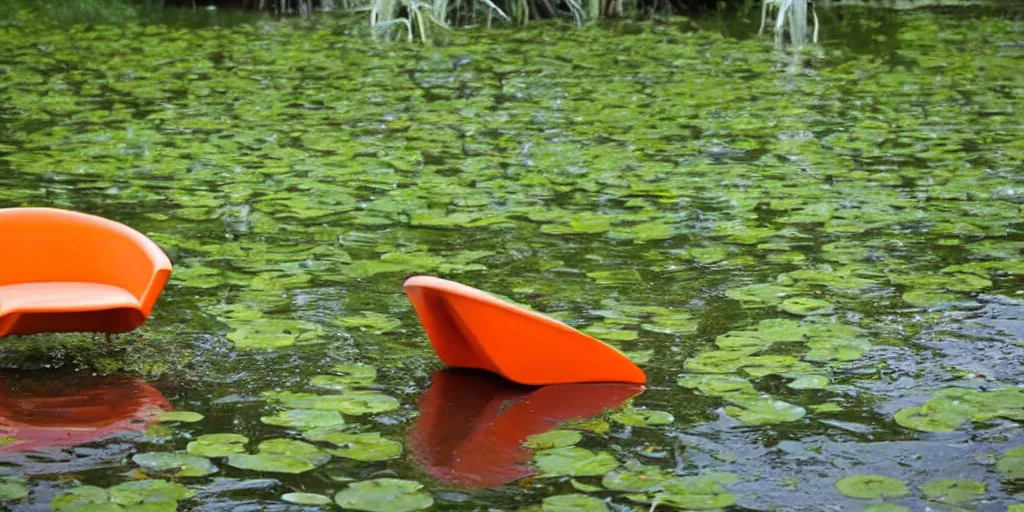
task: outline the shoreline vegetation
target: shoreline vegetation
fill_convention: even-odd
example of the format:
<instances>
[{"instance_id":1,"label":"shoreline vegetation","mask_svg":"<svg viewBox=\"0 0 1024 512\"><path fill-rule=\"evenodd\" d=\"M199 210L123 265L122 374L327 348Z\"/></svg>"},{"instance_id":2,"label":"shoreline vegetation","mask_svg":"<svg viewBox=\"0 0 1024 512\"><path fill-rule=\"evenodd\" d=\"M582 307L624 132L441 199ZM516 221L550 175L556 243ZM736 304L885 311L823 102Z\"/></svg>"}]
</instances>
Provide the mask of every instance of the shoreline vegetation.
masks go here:
<instances>
[{"instance_id":1,"label":"shoreline vegetation","mask_svg":"<svg viewBox=\"0 0 1024 512\"><path fill-rule=\"evenodd\" d=\"M41 17L62 25L140 22L174 22L188 26L230 25L266 18L306 18L322 15L359 17L367 21L373 38L429 42L455 27L491 27L501 25L520 27L542 20L566 20L579 27L598 21L648 19L675 15L696 16L733 15L738 12L760 24L756 34L773 34L777 44L799 46L818 40L822 23L818 10L849 7L899 11L925 8L1002 7L991 0L811 0L10 0L0 5L0 23L7 23L20 17Z\"/></svg>"}]
</instances>

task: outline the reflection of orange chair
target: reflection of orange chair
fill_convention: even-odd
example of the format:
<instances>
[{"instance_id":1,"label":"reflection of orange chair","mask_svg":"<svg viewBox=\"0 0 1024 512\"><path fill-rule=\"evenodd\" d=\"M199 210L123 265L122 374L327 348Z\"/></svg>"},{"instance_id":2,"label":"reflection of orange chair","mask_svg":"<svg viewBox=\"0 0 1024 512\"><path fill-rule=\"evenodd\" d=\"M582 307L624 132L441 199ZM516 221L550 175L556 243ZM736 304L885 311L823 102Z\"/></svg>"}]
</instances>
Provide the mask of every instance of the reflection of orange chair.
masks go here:
<instances>
[{"instance_id":1,"label":"reflection of orange chair","mask_svg":"<svg viewBox=\"0 0 1024 512\"><path fill-rule=\"evenodd\" d=\"M143 381L126 376L74 376L65 379L27 378L12 380L0 378L0 438L8 437L13 440L8 443L0 443L0 453L32 451L41 448L74 446L93 442L120 432L131 431L140 432L154 420L157 412L171 409L170 405L158 390Z\"/></svg>"},{"instance_id":2,"label":"reflection of orange chair","mask_svg":"<svg viewBox=\"0 0 1024 512\"><path fill-rule=\"evenodd\" d=\"M553 319L511 304L475 288L433 277L415 276L405 282L404 287L438 356L447 366L481 369L497 373L514 382L531 385L590 382L621 382L642 384L647 380L643 371L616 349Z\"/></svg>"},{"instance_id":3,"label":"reflection of orange chair","mask_svg":"<svg viewBox=\"0 0 1024 512\"><path fill-rule=\"evenodd\" d=\"M87 214L47 208L0 208L0 235L5 246L0 252L0 336L49 332L93 332L116 333L133 330L144 323L170 275L171 263L162 250L144 235L120 223Z\"/></svg>"},{"instance_id":4,"label":"reflection of orange chair","mask_svg":"<svg viewBox=\"0 0 1024 512\"><path fill-rule=\"evenodd\" d=\"M644 390L641 385L618 383L593 383L552 385L537 388L513 384L495 375L471 370L446 370L433 374L431 386L419 400L419 416L408 433L410 456L431 477L459 486L481 488L496 487L533 474L533 469L526 463L532 459L532 452L522 444L529 436L549 431L570 420L586 418L617 407Z\"/></svg>"}]
</instances>

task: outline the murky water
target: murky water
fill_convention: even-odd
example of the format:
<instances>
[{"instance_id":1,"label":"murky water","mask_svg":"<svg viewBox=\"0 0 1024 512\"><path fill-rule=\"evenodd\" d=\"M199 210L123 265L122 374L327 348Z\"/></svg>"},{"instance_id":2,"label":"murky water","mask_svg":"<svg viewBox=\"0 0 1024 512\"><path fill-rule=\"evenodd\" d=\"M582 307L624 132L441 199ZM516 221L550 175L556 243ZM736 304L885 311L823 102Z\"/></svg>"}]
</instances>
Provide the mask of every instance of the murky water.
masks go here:
<instances>
[{"instance_id":1,"label":"murky water","mask_svg":"<svg viewBox=\"0 0 1024 512\"><path fill-rule=\"evenodd\" d=\"M794 57L755 37L757 19L612 24L580 30L541 22L528 29L458 30L433 47L378 44L350 21L256 21L217 28L170 24L53 27L24 17L0 24L0 206L45 205L90 212L126 222L158 241L175 262L174 276L145 329L117 339L80 335L10 338L0 344L0 507L23 510L102 508L106 510L299 510L282 495L315 492L354 509L369 507L365 481L384 478L389 510L641 510L690 509L783 510L1003 510L1024 500L1024 434L1024 242L1021 206L1024 202L1024 27L1018 14L975 10L954 13L851 11L823 15L822 44ZM444 276L527 304L623 349L649 373L647 389L616 385L523 388L473 372L443 371L400 287L406 275Z\"/></svg>"}]
</instances>

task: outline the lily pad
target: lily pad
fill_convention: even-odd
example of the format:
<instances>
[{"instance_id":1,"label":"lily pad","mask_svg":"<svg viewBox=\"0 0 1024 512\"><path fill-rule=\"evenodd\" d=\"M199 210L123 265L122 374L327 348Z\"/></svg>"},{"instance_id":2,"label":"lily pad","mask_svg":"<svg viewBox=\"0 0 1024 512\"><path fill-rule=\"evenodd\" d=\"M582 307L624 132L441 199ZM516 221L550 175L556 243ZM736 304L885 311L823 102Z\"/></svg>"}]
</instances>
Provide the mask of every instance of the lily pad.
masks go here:
<instances>
[{"instance_id":1,"label":"lily pad","mask_svg":"<svg viewBox=\"0 0 1024 512\"><path fill-rule=\"evenodd\" d=\"M957 504L973 500L984 496L986 489L986 485L982 482L953 479L939 479L927 482L919 486L920 490L927 496L929 500L953 504Z\"/></svg>"},{"instance_id":2,"label":"lily pad","mask_svg":"<svg viewBox=\"0 0 1024 512\"><path fill-rule=\"evenodd\" d=\"M289 439L271 439L260 443L257 447L258 454L237 454L229 456L227 461L228 465L236 468L264 472L273 472L293 474L300 474L316 468L324 464L330 460L330 455L313 445L301 441Z\"/></svg>"},{"instance_id":3,"label":"lily pad","mask_svg":"<svg viewBox=\"0 0 1024 512\"><path fill-rule=\"evenodd\" d=\"M373 414L392 411L398 409L399 403L397 399L383 393L375 391L347 391L341 394L325 395L318 395L309 393L275 392L266 393L265 396L270 400L278 402L286 408L296 409L334 410L347 415L356 415Z\"/></svg>"},{"instance_id":4,"label":"lily pad","mask_svg":"<svg viewBox=\"0 0 1024 512\"><path fill-rule=\"evenodd\" d=\"M618 467L619 463L610 453L603 451L596 453L586 449L572 446L539 451L534 456L534 461L538 468L544 476L591 476L602 475Z\"/></svg>"},{"instance_id":5,"label":"lily pad","mask_svg":"<svg viewBox=\"0 0 1024 512\"><path fill-rule=\"evenodd\" d=\"M432 506L434 502L433 497L423 489L423 485L415 481L387 478L377 479L353 483L347 488L337 493L334 499L337 504L345 509L356 510L368 512L409 512L426 509Z\"/></svg>"},{"instance_id":6,"label":"lily pad","mask_svg":"<svg viewBox=\"0 0 1024 512\"><path fill-rule=\"evenodd\" d=\"M402 443L382 437L379 433L350 433L326 428L324 429L317 429L306 432L305 437L313 441L326 441L340 448L327 450L333 455L360 461L379 461L393 459L399 457L403 451Z\"/></svg>"},{"instance_id":7,"label":"lily pad","mask_svg":"<svg viewBox=\"0 0 1024 512\"><path fill-rule=\"evenodd\" d=\"M330 504L332 501L330 497L321 494L300 492L298 493L287 493L281 496L281 500L291 503L302 505L317 506Z\"/></svg>"},{"instance_id":8,"label":"lily pad","mask_svg":"<svg viewBox=\"0 0 1024 512\"><path fill-rule=\"evenodd\" d=\"M189 454L198 456L211 458L218 457L225 457L234 454L245 453L245 449L244 445L248 443L248 438L239 434L229 433L222 433L218 434L208 434L200 436L188 443L186 450Z\"/></svg>"},{"instance_id":9,"label":"lily pad","mask_svg":"<svg viewBox=\"0 0 1024 512\"><path fill-rule=\"evenodd\" d=\"M755 284L732 289L725 292L726 296L740 302L742 307L747 308L757 308L774 306L782 303L788 295L795 293L794 290L788 287L769 283L763 284Z\"/></svg>"},{"instance_id":10,"label":"lily pad","mask_svg":"<svg viewBox=\"0 0 1024 512\"><path fill-rule=\"evenodd\" d=\"M834 306L830 303L823 300L806 297L792 297L784 300L779 307L783 311L800 316L821 315L825 315L834 311Z\"/></svg>"},{"instance_id":11,"label":"lily pad","mask_svg":"<svg viewBox=\"0 0 1024 512\"><path fill-rule=\"evenodd\" d=\"M110 500L122 506L131 506L141 504L163 503L172 505L178 501L194 497L196 492L179 483L155 479L125 482L114 486L108 489ZM178 508L174 506L172 510Z\"/></svg>"},{"instance_id":12,"label":"lily pad","mask_svg":"<svg viewBox=\"0 0 1024 512\"><path fill-rule=\"evenodd\" d=\"M861 499L894 498L908 495L910 491L904 482L887 476L867 474L869 475L858 475L845 477L836 482L835 487L845 496Z\"/></svg>"},{"instance_id":13,"label":"lily pad","mask_svg":"<svg viewBox=\"0 0 1024 512\"><path fill-rule=\"evenodd\" d=\"M20 500L28 496L29 492L27 488L22 483L9 480L0 480L0 502L7 502Z\"/></svg>"},{"instance_id":14,"label":"lily pad","mask_svg":"<svg viewBox=\"0 0 1024 512\"><path fill-rule=\"evenodd\" d=\"M150 453L140 453L133 456L132 460L145 471L159 473L165 473L179 477L200 477L218 472L217 467L211 462L207 458L178 452L152 452Z\"/></svg>"},{"instance_id":15,"label":"lily pad","mask_svg":"<svg viewBox=\"0 0 1024 512\"><path fill-rule=\"evenodd\" d=\"M601 483L605 488L616 491L638 492L642 492L647 490L661 482L668 479L670 476L665 474L662 469L656 466L629 466L605 474Z\"/></svg>"},{"instance_id":16,"label":"lily pad","mask_svg":"<svg viewBox=\"0 0 1024 512\"><path fill-rule=\"evenodd\" d=\"M665 480L648 490L648 496L641 498L636 495L629 495L630 498L644 503L661 504L686 510L711 510L729 507L736 503L736 496L724 488L715 479L699 476L694 477L678 477Z\"/></svg>"},{"instance_id":17,"label":"lily pad","mask_svg":"<svg viewBox=\"0 0 1024 512\"><path fill-rule=\"evenodd\" d=\"M158 421L164 423L177 422L188 423L201 421L204 417L203 415L195 412L185 411L163 411L157 413L155 416Z\"/></svg>"},{"instance_id":18,"label":"lily pad","mask_svg":"<svg viewBox=\"0 0 1024 512\"><path fill-rule=\"evenodd\" d=\"M299 409L290 409L281 412L274 416L265 416L261 417L261 422L270 425L289 427L300 429L309 429L323 427L331 427L344 425L345 421L342 414L335 410Z\"/></svg>"},{"instance_id":19,"label":"lily pad","mask_svg":"<svg viewBox=\"0 0 1024 512\"><path fill-rule=\"evenodd\" d=\"M526 447L534 449L547 449L560 448L575 445L582 439L582 435L578 431L564 430L553 430L548 432L529 436L524 443Z\"/></svg>"},{"instance_id":20,"label":"lily pad","mask_svg":"<svg viewBox=\"0 0 1024 512\"><path fill-rule=\"evenodd\" d=\"M1005 453L997 460L996 467L997 471L1001 473L1006 480L1024 480L1024 447L1017 447L1011 449Z\"/></svg>"},{"instance_id":21,"label":"lily pad","mask_svg":"<svg viewBox=\"0 0 1024 512\"><path fill-rule=\"evenodd\" d=\"M567 494L547 497L543 500L541 508L542 512L606 512L609 510L605 502L599 499L583 494Z\"/></svg>"},{"instance_id":22,"label":"lily pad","mask_svg":"<svg viewBox=\"0 0 1024 512\"><path fill-rule=\"evenodd\" d=\"M616 412L610 417L615 421L621 424L631 426L640 426L663 425L671 424L674 420L673 416L667 412L655 410L651 410L631 409L631 410Z\"/></svg>"},{"instance_id":23,"label":"lily pad","mask_svg":"<svg viewBox=\"0 0 1024 512\"><path fill-rule=\"evenodd\" d=\"M374 334L381 334L398 330L401 326L401 322L393 317L373 312L365 311L359 316L344 317L337 320L340 325L349 329L364 331Z\"/></svg>"},{"instance_id":24,"label":"lily pad","mask_svg":"<svg viewBox=\"0 0 1024 512\"><path fill-rule=\"evenodd\" d=\"M104 511L111 510L109 511L123 510L118 506L110 502L107 490L100 487L85 485L83 486L75 487L56 496L51 500L50 507L54 512L86 511L91 510Z\"/></svg>"}]
</instances>

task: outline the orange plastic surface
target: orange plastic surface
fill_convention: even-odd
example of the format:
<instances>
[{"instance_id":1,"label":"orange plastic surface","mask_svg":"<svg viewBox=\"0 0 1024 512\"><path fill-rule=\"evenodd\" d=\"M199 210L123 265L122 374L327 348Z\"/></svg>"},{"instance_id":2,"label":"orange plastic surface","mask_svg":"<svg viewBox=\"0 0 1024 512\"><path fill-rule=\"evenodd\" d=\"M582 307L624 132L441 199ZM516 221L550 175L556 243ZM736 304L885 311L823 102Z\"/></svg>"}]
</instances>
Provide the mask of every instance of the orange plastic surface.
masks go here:
<instances>
[{"instance_id":1,"label":"orange plastic surface","mask_svg":"<svg viewBox=\"0 0 1024 512\"><path fill-rule=\"evenodd\" d=\"M0 238L4 247L0 252L0 336L49 332L93 332L116 333L133 330L144 323L170 275L172 266L165 253L144 235L122 224L92 215L50 208L0 208Z\"/></svg>"},{"instance_id":2,"label":"orange plastic surface","mask_svg":"<svg viewBox=\"0 0 1024 512\"><path fill-rule=\"evenodd\" d=\"M443 362L450 367L473 368L494 372L514 382L530 385L593 382L620 382L642 384L647 381L644 372L618 350L553 319L508 303L474 288L434 277L414 276L404 282L404 289L418 315L435 351Z\"/></svg>"},{"instance_id":3,"label":"orange plastic surface","mask_svg":"<svg viewBox=\"0 0 1024 512\"><path fill-rule=\"evenodd\" d=\"M92 442L123 432L142 432L147 425L154 422L156 413L172 408L158 390L143 381L126 376L75 376L67 379L31 378L8 379L0 378L0 438L10 438L10 442L0 443L0 453L33 451L46 448L75 446Z\"/></svg>"},{"instance_id":4,"label":"orange plastic surface","mask_svg":"<svg viewBox=\"0 0 1024 512\"><path fill-rule=\"evenodd\" d=\"M434 478L455 486L474 488L496 487L534 474L535 470L531 467L532 451L523 445L527 437L549 431L570 420L587 418L618 407L641 392L644 387L636 384L612 383L561 384L537 388L514 384L493 374L470 370L448 370L434 373L431 385L419 400L419 415L407 435L411 459L425 472Z\"/></svg>"}]
</instances>

